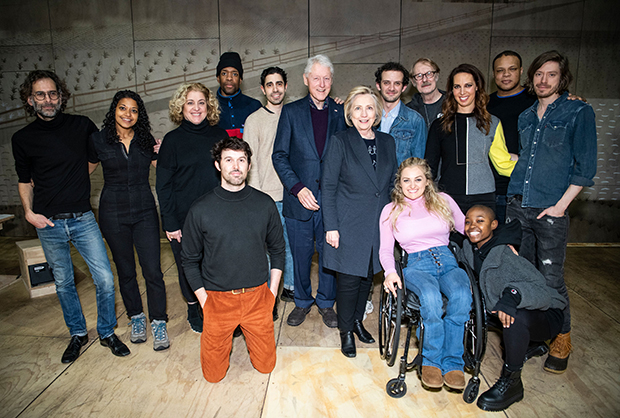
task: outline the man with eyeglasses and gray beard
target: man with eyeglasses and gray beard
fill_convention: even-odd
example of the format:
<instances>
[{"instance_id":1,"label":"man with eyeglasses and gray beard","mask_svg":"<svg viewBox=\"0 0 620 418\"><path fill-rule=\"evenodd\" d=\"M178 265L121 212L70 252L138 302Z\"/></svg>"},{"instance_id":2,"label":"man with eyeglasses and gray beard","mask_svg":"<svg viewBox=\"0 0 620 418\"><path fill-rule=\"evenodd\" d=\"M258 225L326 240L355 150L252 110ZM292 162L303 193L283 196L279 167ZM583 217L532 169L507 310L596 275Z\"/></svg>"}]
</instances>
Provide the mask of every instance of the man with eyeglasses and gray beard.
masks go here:
<instances>
[{"instance_id":1,"label":"man with eyeglasses and gray beard","mask_svg":"<svg viewBox=\"0 0 620 418\"><path fill-rule=\"evenodd\" d=\"M87 117L63 113L70 95L63 81L54 72L37 70L27 76L19 91L27 114L37 117L34 121L14 134L12 140L13 152L18 179L18 188L27 221L35 227L47 261L52 270L60 303L66 324L71 334L71 341L62 356L62 363L71 363L79 357L81 348L89 342L88 332L75 284L69 243L72 243L86 261L96 287L97 311L98 315L97 330L102 346L109 347L114 355L123 357L131 353L113 332L116 325L114 279L103 240L90 205L90 191L89 168L87 156L89 135L98 130L94 123Z\"/></svg>"},{"instance_id":2,"label":"man with eyeglasses and gray beard","mask_svg":"<svg viewBox=\"0 0 620 418\"><path fill-rule=\"evenodd\" d=\"M447 93L437 88L437 84L440 70L437 64L429 58L420 58L414 64L410 73L411 80L418 93L414 94L411 101L406 105L417 112L425 119L427 130L429 130L431 125L434 120L442 116L442 105Z\"/></svg>"}]
</instances>

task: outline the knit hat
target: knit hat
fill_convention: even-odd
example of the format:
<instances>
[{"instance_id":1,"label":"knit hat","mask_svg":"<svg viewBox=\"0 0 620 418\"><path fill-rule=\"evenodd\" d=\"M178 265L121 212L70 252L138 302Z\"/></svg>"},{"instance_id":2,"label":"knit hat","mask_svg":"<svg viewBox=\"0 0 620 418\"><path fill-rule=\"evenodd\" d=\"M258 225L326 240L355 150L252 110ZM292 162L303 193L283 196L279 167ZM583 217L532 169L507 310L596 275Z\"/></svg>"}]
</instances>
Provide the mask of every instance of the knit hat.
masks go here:
<instances>
[{"instance_id":1,"label":"knit hat","mask_svg":"<svg viewBox=\"0 0 620 418\"><path fill-rule=\"evenodd\" d=\"M243 69L240 56L237 52L226 52L221 55L216 71L216 76L220 75L222 69L229 67L235 68L239 73L240 79L243 79Z\"/></svg>"}]
</instances>

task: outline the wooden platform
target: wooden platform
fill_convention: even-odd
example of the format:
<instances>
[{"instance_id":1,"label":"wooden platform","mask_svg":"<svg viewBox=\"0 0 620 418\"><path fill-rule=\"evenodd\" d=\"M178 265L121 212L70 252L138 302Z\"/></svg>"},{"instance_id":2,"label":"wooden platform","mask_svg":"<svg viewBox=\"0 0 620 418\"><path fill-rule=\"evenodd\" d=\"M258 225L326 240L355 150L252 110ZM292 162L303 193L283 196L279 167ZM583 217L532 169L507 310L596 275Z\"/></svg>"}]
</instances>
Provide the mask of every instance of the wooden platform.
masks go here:
<instances>
[{"instance_id":1,"label":"wooden platform","mask_svg":"<svg viewBox=\"0 0 620 418\"><path fill-rule=\"evenodd\" d=\"M279 360L273 373L264 376L251 366L243 337L235 340L228 374L221 383L211 384L203 380L199 362L199 335L190 331L186 321L186 308L179 290L173 258L167 242L162 242L162 262L168 295L170 350L153 352L151 335L145 344L130 344L128 322L121 299L117 293L116 308L119 324L116 332L132 351L130 357L116 358L97 341L96 326L95 288L83 261L74 254L77 285L87 322L90 340L78 361L69 365L61 364L60 359L69 339L57 298L53 295L31 299L21 283L15 283L0 291L0 417L66 416L71 417L270 417L478 417L617 417L620 410L620 285L617 278L620 267L620 248L569 248L566 269L573 314L573 351L566 374L556 375L543 372L541 357L530 360L524 367L525 399L503 413L486 413L463 402L460 394L447 391L431 392L424 390L415 373L407 376L408 394L402 399L389 399L384 390L387 379L397 376L397 368L388 368L379 358L377 346L358 344L358 357L349 360L340 354L338 331L324 326L315 306L301 326L293 328L286 325L285 318L292 308L291 303L280 305L280 318L275 324ZM482 391L496 381L501 365L498 336L491 333L482 371ZM17 263L14 240L0 237L0 273L14 270L9 263ZM370 332L377 336L376 310L365 322ZM376 308L380 287L376 284L374 298ZM140 279L141 289L144 295L144 282Z\"/></svg>"}]
</instances>

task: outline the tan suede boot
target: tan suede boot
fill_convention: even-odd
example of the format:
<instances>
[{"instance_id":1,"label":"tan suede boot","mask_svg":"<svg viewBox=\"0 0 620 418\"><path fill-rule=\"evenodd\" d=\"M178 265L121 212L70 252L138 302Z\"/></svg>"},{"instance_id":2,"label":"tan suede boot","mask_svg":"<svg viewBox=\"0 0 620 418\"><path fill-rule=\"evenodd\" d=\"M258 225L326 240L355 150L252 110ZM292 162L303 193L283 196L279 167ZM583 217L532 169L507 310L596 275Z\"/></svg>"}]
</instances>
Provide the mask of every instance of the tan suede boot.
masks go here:
<instances>
[{"instance_id":1,"label":"tan suede boot","mask_svg":"<svg viewBox=\"0 0 620 418\"><path fill-rule=\"evenodd\" d=\"M572 350L570 332L563 334L559 334L551 341L549 354L543 367L545 371L558 374L565 372L567 365L569 356Z\"/></svg>"}]
</instances>

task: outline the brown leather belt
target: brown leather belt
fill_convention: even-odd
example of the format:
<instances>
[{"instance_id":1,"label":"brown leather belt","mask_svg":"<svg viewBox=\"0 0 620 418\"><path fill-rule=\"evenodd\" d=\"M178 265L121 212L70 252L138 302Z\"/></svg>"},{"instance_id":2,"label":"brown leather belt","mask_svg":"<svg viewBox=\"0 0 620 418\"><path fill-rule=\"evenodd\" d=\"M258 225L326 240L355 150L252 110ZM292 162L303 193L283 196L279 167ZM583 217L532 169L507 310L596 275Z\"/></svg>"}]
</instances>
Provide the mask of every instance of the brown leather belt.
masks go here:
<instances>
[{"instance_id":1,"label":"brown leather belt","mask_svg":"<svg viewBox=\"0 0 620 418\"><path fill-rule=\"evenodd\" d=\"M255 286L257 287L244 288L231 290L230 292L235 295L240 294L242 294L252 292L259 288L261 286Z\"/></svg>"}]
</instances>

